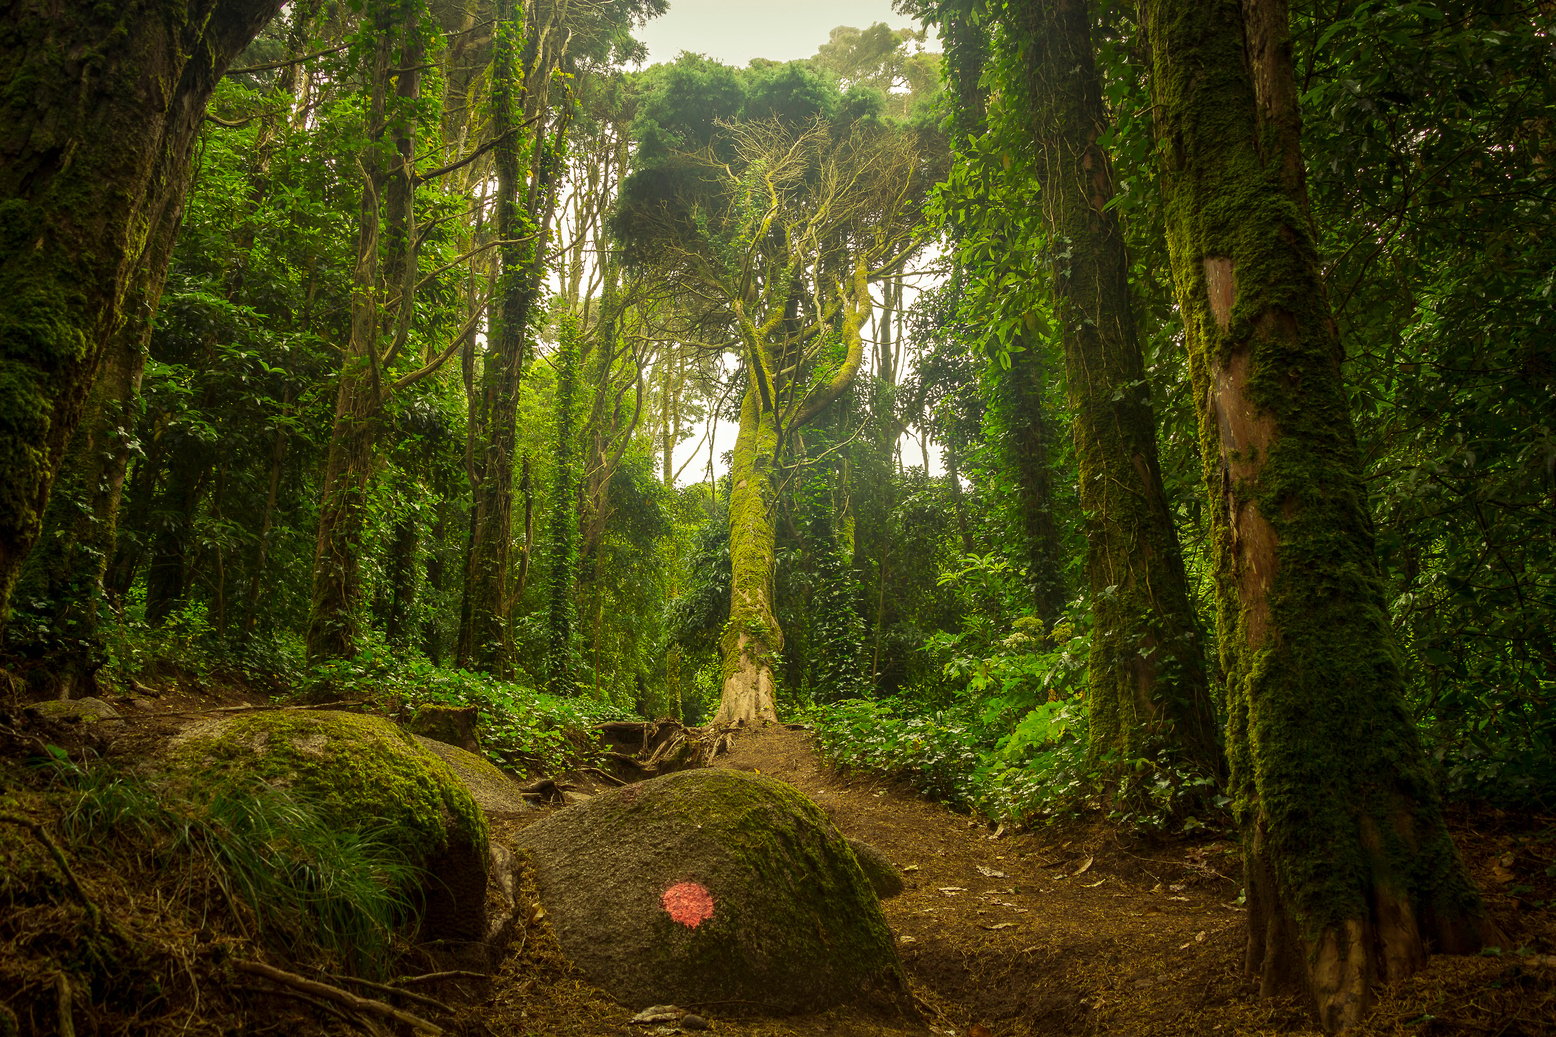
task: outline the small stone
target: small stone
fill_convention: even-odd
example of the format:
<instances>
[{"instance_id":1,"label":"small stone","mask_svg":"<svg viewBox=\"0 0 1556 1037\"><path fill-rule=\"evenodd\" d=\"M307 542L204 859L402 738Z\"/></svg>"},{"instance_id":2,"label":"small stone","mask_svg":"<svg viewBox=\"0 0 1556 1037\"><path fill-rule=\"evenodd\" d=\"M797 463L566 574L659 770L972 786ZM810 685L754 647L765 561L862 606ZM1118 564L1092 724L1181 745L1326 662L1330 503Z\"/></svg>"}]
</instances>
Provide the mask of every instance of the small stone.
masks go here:
<instances>
[{"instance_id":1,"label":"small stone","mask_svg":"<svg viewBox=\"0 0 1556 1037\"><path fill-rule=\"evenodd\" d=\"M632 1024L647 1025L656 1023L675 1022L680 1021L683 1015L683 1010L674 1005L655 1005L640 1011L628 1021Z\"/></svg>"},{"instance_id":2,"label":"small stone","mask_svg":"<svg viewBox=\"0 0 1556 1037\"><path fill-rule=\"evenodd\" d=\"M680 1020L680 1024L683 1029L691 1031L705 1031L711 1029L711 1025L708 1020L696 1014L687 1014Z\"/></svg>"}]
</instances>

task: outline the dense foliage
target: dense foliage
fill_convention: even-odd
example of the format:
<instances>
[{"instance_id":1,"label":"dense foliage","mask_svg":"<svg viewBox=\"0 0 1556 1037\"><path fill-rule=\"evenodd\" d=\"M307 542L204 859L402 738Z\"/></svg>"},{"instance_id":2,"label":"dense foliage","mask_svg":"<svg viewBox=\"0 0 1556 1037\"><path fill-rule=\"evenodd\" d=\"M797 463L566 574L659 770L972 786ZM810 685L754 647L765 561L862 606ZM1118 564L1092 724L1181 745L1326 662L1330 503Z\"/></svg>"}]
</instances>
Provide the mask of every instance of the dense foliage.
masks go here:
<instances>
[{"instance_id":1,"label":"dense foliage","mask_svg":"<svg viewBox=\"0 0 1556 1037\"><path fill-rule=\"evenodd\" d=\"M733 68L697 55L631 72L633 27L664 9L659 0L589 4L373 2L288 5L215 88L155 325L89 400L80 455L71 454L5 625L7 664L34 694L80 695L170 673L241 678L277 694L320 688L398 708L431 701L478 706L489 753L515 768L561 768L585 751L564 733L635 713L704 721L718 712L733 637L765 637L780 710L813 723L828 754L1009 822L1096 807L1146 829L1218 822L1215 776L1161 742L1124 751L1090 741L1088 660L1122 585L1088 587L1087 549L1110 519L1085 503L1088 469L1071 435L1080 407L1066 364L1055 274L1075 246L1046 223L1039 148L1018 95L1029 53L1009 4L969 0L903 4L939 32L943 61L920 28L840 27L810 60ZM1332 304L1410 715L1449 794L1547 808L1556 803L1556 328L1553 324L1555 110L1548 5L1382 0L1292 11L1311 220ZM1216 685L1212 531L1182 329L1174 306L1141 31L1125 5L1092 3L1091 25L1120 225L1143 372L1115 392L1151 401L1164 490ZM771 538L768 615L741 612L739 527L759 512ZM724 458L746 405L770 422Z\"/></svg>"}]
</instances>

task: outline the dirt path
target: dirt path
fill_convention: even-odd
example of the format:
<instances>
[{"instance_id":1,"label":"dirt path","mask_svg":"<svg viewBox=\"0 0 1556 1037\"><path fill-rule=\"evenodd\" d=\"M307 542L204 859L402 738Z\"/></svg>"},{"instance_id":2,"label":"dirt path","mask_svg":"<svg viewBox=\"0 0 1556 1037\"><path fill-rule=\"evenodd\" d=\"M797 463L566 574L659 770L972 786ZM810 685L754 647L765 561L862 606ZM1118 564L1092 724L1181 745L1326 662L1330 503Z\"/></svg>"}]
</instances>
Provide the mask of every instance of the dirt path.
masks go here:
<instances>
[{"instance_id":1,"label":"dirt path","mask_svg":"<svg viewBox=\"0 0 1556 1037\"><path fill-rule=\"evenodd\" d=\"M777 728L746 734L719 764L772 776L802 789L827 811L842 832L878 847L906 873L906 891L884 905L916 993L936 1032L1009 1036L1094 1033L1211 1033L1214 1023L1201 1027L1208 1009L1242 993L1237 968L1243 922L1234 883L1217 873L1233 852L1225 843L1150 859L1109 842L1105 831L1006 836L911 793L873 779L844 777L817 761L808 732Z\"/></svg>"}]
</instances>

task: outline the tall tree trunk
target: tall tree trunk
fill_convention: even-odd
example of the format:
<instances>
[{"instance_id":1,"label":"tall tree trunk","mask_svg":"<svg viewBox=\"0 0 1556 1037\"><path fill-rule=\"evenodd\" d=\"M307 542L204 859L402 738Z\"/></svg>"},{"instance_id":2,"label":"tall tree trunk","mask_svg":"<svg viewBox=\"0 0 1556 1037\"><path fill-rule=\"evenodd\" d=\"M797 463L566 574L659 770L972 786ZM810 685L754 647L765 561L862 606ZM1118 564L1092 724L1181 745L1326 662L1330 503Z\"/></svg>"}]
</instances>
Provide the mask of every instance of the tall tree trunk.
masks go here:
<instances>
[{"instance_id":1,"label":"tall tree trunk","mask_svg":"<svg viewBox=\"0 0 1556 1037\"><path fill-rule=\"evenodd\" d=\"M1090 32L1087 0L1012 3L1007 9L1013 36L1024 48L1021 77L1053 259L1054 286L1078 459L1080 504L1087 518L1088 575L1094 620L1089 662L1089 709L1092 751L1133 759L1180 751L1208 773L1222 771L1214 709L1209 696L1202 646L1180 550L1160 472L1155 427L1128 283L1128 264L1118 216L1108 207L1115 196L1111 163L1099 140L1107 125Z\"/></svg>"},{"instance_id":2,"label":"tall tree trunk","mask_svg":"<svg viewBox=\"0 0 1556 1037\"><path fill-rule=\"evenodd\" d=\"M1038 343L1027 341L1023 350L1011 356L1011 367L1000 375L991 407L1002 410L1007 428L1001 444L1008 464L1013 468L1036 616L1049 628L1063 615L1068 596L1061 565L1064 554L1057 520L1051 448L1056 438L1056 424L1043 397L1049 379Z\"/></svg>"},{"instance_id":3,"label":"tall tree trunk","mask_svg":"<svg viewBox=\"0 0 1556 1037\"><path fill-rule=\"evenodd\" d=\"M146 620L152 627L160 627L181 604L188 590L195 516L209 487L214 463L208 444L184 441L170 451L167 481L158 494L151 517L155 527L148 549L145 609Z\"/></svg>"},{"instance_id":4,"label":"tall tree trunk","mask_svg":"<svg viewBox=\"0 0 1556 1037\"><path fill-rule=\"evenodd\" d=\"M497 182L495 231L500 242L493 328L484 360L477 420L472 426L472 519L457 656L462 666L477 666L505 676L512 672L512 635L508 618L516 596L511 585L513 474L517 438L516 425L521 382L530 339L530 325L540 297L548 237L560 174L565 117L554 128L555 138L549 147L544 131L531 138L531 165L526 198L520 160L525 150L521 132L530 77L547 75L544 69L527 67L540 60L540 51L522 37L520 14L510 0L501 3L493 53L493 132L500 142L492 149ZM546 104L543 91L535 105L543 113Z\"/></svg>"},{"instance_id":5,"label":"tall tree trunk","mask_svg":"<svg viewBox=\"0 0 1556 1037\"><path fill-rule=\"evenodd\" d=\"M776 721L774 665L782 650L782 635L774 611L775 557L774 486L778 441L776 421L772 410L763 406L754 379L743 400L731 470L730 506L731 603L729 619L722 636L723 676L721 702L714 723L740 723Z\"/></svg>"},{"instance_id":6,"label":"tall tree trunk","mask_svg":"<svg viewBox=\"0 0 1556 1037\"><path fill-rule=\"evenodd\" d=\"M1444 826L1436 791L1404 702L1400 661L1383 600L1365 489L1341 372L1341 350L1328 307L1307 211L1284 3L1267 0L1141 0L1142 20L1150 39L1168 235L1177 298L1185 323L1212 514L1220 642L1228 686L1228 741L1234 809L1243 834L1250 932L1246 964L1267 992L1305 989L1329 1031L1351 1026L1363 1016L1373 982L1398 980L1421 966L1428 949L1468 953L1497 938Z\"/></svg>"},{"instance_id":7,"label":"tall tree trunk","mask_svg":"<svg viewBox=\"0 0 1556 1037\"><path fill-rule=\"evenodd\" d=\"M168 257L151 246L159 227L177 222L187 188L193 144L207 98L225 67L280 7L280 0L127 0L123 3L67 6L19 0L0 19L0 225L0 455L0 613L3 626L21 564L39 535L47 500L105 351L128 315L123 307L132 294L153 308L161 293Z\"/></svg>"},{"instance_id":8,"label":"tall tree trunk","mask_svg":"<svg viewBox=\"0 0 1556 1037\"><path fill-rule=\"evenodd\" d=\"M89 394L85 419L73 437L45 515L45 535L27 558L18 584L20 605L6 636L6 649L28 659L28 680L36 694L69 699L96 693L95 674L106 659L100 629L106 571L116 545L118 511L134 440L141 379L151 327L147 277L143 276L133 297L139 302L109 348ZM154 256L172 245L177 225L170 220L157 231ZM159 266L154 258L147 269Z\"/></svg>"},{"instance_id":9,"label":"tall tree trunk","mask_svg":"<svg viewBox=\"0 0 1556 1037\"><path fill-rule=\"evenodd\" d=\"M556 397L556 468L552 491L548 532L549 566L547 648L545 663L545 685L554 694L574 694L580 689L578 620L576 596L579 555L579 499L580 477L575 415L578 393L579 356L577 318L564 317L559 332Z\"/></svg>"},{"instance_id":10,"label":"tall tree trunk","mask_svg":"<svg viewBox=\"0 0 1556 1037\"><path fill-rule=\"evenodd\" d=\"M362 603L359 559L366 531L368 492L387 400L392 392L436 368L435 362L396 383L387 370L407 352L418 271L418 235L415 212L417 102L421 95L426 42L419 3L403 1L374 11L374 50L365 123L368 146L359 158L363 195L359 209L357 253L353 274L350 329L340 376L334 421L326 460L315 549L307 654L309 661L350 656L356 652ZM393 160L386 165L382 138L392 130ZM396 100L388 99L392 83Z\"/></svg>"}]
</instances>

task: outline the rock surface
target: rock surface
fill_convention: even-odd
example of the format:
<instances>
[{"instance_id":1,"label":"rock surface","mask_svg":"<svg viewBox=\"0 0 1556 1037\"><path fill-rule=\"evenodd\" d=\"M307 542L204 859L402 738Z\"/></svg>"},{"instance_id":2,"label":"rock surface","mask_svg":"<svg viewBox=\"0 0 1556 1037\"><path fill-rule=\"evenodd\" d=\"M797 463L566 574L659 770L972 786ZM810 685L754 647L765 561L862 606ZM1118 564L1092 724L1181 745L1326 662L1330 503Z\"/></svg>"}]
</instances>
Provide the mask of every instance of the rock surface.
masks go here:
<instances>
[{"instance_id":1,"label":"rock surface","mask_svg":"<svg viewBox=\"0 0 1556 1037\"><path fill-rule=\"evenodd\" d=\"M508 814L527 813L539 808L524 797L519 784L484 757L456 746L428 737L413 735L418 744L444 761L468 790L481 810L487 814Z\"/></svg>"},{"instance_id":2,"label":"rock surface","mask_svg":"<svg viewBox=\"0 0 1556 1037\"><path fill-rule=\"evenodd\" d=\"M116 708L100 698L86 697L67 700L52 699L31 703L26 708L28 712L45 719L59 721L80 721L93 722L117 719L122 715Z\"/></svg>"},{"instance_id":3,"label":"rock surface","mask_svg":"<svg viewBox=\"0 0 1556 1037\"><path fill-rule=\"evenodd\" d=\"M847 841L853 851L860 866L880 899L884 900L900 895L904 889L903 875L884 853L870 844L850 837Z\"/></svg>"},{"instance_id":4,"label":"rock surface","mask_svg":"<svg viewBox=\"0 0 1556 1037\"><path fill-rule=\"evenodd\" d=\"M779 1014L820 1010L847 1001L866 1001L887 1009L906 1010L905 980L877 898L845 840L811 801L781 781L720 769L687 770L606 792L527 827L516 842L531 857L543 906L565 953L599 986L627 1005L672 1003L726 1014Z\"/></svg>"}]
</instances>

